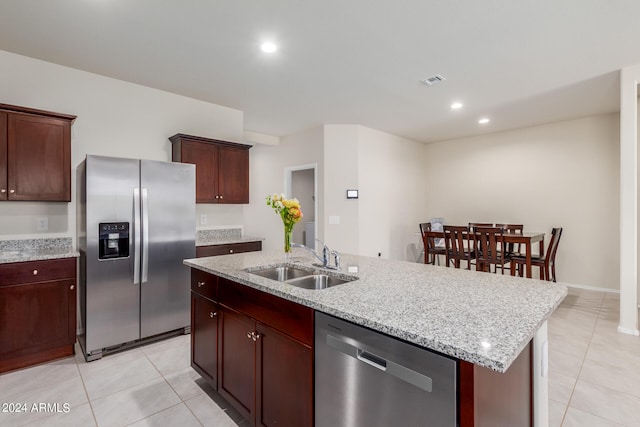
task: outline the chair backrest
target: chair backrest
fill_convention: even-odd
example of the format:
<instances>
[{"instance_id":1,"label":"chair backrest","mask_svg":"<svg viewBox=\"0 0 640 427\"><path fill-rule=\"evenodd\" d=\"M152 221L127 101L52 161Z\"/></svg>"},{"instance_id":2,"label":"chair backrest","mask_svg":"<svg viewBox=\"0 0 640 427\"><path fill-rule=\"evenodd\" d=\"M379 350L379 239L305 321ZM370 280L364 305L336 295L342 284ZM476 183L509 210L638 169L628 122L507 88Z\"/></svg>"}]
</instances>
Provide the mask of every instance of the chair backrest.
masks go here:
<instances>
[{"instance_id":1,"label":"chair backrest","mask_svg":"<svg viewBox=\"0 0 640 427\"><path fill-rule=\"evenodd\" d=\"M427 223L420 223L419 226L421 234L423 238L424 239L426 232L431 230L431 223L429 222Z\"/></svg>"},{"instance_id":2,"label":"chair backrest","mask_svg":"<svg viewBox=\"0 0 640 427\"><path fill-rule=\"evenodd\" d=\"M523 224L495 224L495 227L500 228L502 228L505 233L509 233L522 234L523 232Z\"/></svg>"},{"instance_id":3,"label":"chair backrest","mask_svg":"<svg viewBox=\"0 0 640 427\"><path fill-rule=\"evenodd\" d=\"M551 238L545 259L545 262L547 265L551 265L555 263L555 259L560 239L562 234L563 228L553 228L551 234Z\"/></svg>"},{"instance_id":4,"label":"chair backrest","mask_svg":"<svg viewBox=\"0 0 640 427\"><path fill-rule=\"evenodd\" d=\"M495 226L503 229L504 233L523 234L523 224L495 224ZM507 253L512 254L516 252L520 252L520 243L515 244L513 243L506 243L506 249Z\"/></svg>"},{"instance_id":5,"label":"chair backrest","mask_svg":"<svg viewBox=\"0 0 640 427\"><path fill-rule=\"evenodd\" d=\"M440 217L434 217L429 220L431 224L431 230L434 231L439 232L443 232L444 218ZM444 245L443 239L441 238L436 238L435 241L435 245L442 248Z\"/></svg>"},{"instance_id":6,"label":"chair backrest","mask_svg":"<svg viewBox=\"0 0 640 427\"><path fill-rule=\"evenodd\" d=\"M470 254L473 248L469 247L465 251L465 242L468 237L468 228L465 226L452 226L444 225L444 232L445 248L447 261L447 265L449 265L450 261L454 261L454 265L459 268L460 264L460 261L467 261L468 263L472 260Z\"/></svg>"},{"instance_id":7,"label":"chair backrest","mask_svg":"<svg viewBox=\"0 0 640 427\"><path fill-rule=\"evenodd\" d=\"M468 227L470 232L475 232L476 228L481 227L492 227L495 225L492 223L485 223L469 222Z\"/></svg>"},{"instance_id":8,"label":"chair backrest","mask_svg":"<svg viewBox=\"0 0 640 427\"><path fill-rule=\"evenodd\" d=\"M502 228L496 227L476 227L473 237L476 243L476 248L479 252L478 259L485 263L504 264L504 251L499 250L503 247L503 232Z\"/></svg>"}]
</instances>

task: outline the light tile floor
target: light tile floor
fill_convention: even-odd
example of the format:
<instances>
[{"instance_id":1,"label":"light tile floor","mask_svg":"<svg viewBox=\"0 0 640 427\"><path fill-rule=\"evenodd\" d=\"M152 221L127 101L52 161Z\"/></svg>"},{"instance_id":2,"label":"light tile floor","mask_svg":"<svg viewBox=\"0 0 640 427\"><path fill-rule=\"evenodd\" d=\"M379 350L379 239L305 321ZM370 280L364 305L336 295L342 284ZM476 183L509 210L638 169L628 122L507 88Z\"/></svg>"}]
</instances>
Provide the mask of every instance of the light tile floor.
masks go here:
<instances>
[{"instance_id":1,"label":"light tile floor","mask_svg":"<svg viewBox=\"0 0 640 427\"><path fill-rule=\"evenodd\" d=\"M79 355L30 368L0 375L0 404L27 404L26 412L0 412L0 426L173 426L248 427L248 423L234 410L189 367L189 335L148 345L88 363ZM549 361L550 427L640 426L640 338L617 333L619 295L571 288L568 296L549 321ZM59 413L54 405L44 411L32 411L33 403L59 404ZM65 413L63 404L68 404L70 409Z\"/></svg>"}]
</instances>

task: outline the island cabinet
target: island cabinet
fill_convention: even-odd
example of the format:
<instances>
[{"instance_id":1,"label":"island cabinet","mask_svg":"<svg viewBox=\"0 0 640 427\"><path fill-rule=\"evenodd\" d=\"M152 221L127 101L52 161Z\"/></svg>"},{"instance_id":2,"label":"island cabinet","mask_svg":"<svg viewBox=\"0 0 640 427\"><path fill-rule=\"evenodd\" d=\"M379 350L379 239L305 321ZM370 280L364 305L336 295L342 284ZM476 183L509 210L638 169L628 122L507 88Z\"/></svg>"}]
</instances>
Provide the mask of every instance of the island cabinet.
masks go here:
<instances>
[{"instance_id":1,"label":"island cabinet","mask_svg":"<svg viewBox=\"0 0 640 427\"><path fill-rule=\"evenodd\" d=\"M2 104L0 104L0 200L17 201L71 201L71 125L75 116Z\"/></svg>"},{"instance_id":2,"label":"island cabinet","mask_svg":"<svg viewBox=\"0 0 640 427\"><path fill-rule=\"evenodd\" d=\"M192 270L193 283L217 281L217 305L208 299L212 306L197 302L200 295L192 297L192 366L214 386L223 397L255 426L283 426L300 427L313 425L313 310L309 308L228 280L196 270ZM208 325L213 318L218 325L216 334ZM217 355L213 349L214 334L217 339ZM217 364L217 375L212 373L213 364ZM199 310L201 314L193 314Z\"/></svg>"},{"instance_id":3,"label":"island cabinet","mask_svg":"<svg viewBox=\"0 0 640 427\"><path fill-rule=\"evenodd\" d=\"M76 339L76 258L61 259L0 264L0 373L74 354L74 346Z\"/></svg>"},{"instance_id":4,"label":"island cabinet","mask_svg":"<svg viewBox=\"0 0 640 427\"><path fill-rule=\"evenodd\" d=\"M249 150L251 146L229 142L182 134L177 134L169 138L172 143L172 161L177 162L196 164L196 203L243 204L249 203Z\"/></svg>"},{"instance_id":5,"label":"island cabinet","mask_svg":"<svg viewBox=\"0 0 640 427\"><path fill-rule=\"evenodd\" d=\"M192 268L191 278L191 366L217 390L218 330L219 310L217 300L218 281L217 277Z\"/></svg>"},{"instance_id":6,"label":"island cabinet","mask_svg":"<svg viewBox=\"0 0 640 427\"><path fill-rule=\"evenodd\" d=\"M458 365L459 427L521 426L546 425L546 423L537 423L534 418L533 397L533 369L532 365L533 355L533 347L531 341L503 374L459 359Z\"/></svg>"}]
</instances>

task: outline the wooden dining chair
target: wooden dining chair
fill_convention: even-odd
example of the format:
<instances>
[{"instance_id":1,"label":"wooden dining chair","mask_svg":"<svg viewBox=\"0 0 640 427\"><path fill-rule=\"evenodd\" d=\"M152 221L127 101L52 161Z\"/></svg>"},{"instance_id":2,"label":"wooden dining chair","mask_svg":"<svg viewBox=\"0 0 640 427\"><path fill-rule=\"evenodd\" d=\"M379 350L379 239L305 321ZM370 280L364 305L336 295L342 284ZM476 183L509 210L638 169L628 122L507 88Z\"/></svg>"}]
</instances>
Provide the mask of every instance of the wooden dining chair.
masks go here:
<instances>
[{"instance_id":1,"label":"wooden dining chair","mask_svg":"<svg viewBox=\"0 0 640 427\"><path fill-rule=\"evenodd\" d=\"M492 223L485 223L469 222L468 227L468 228L470 232L475 232L475 229L478 227L492 227L495 225Z\"/></svg>"},{"instance_id":2,"label":"wooden dining chair","mask_svg":"<svg viewBox=\"0 0 640 427\"><path fill-rule=\"evenodd\" d=\"M500 249L504 247L503 230L498 227L476 227L475 232L471 233L475 242L475 247L477 252L476 257L476 270L490 272L493 264L495 273L499 265L503 275L505 265L511 261L511 257Z\"/></svg>"},{"instance_id":3,"label":"wooden dining chair","mask_svg":"<svg viewBox=\"0 0 640 427\"><path fill-rule=\"evenodd\" d=\"M424 252L424 264L431 264L435 265L437 258L439 263L439 255L446 255L445 247L437 245L437 241L444 237L442 232L436 232L431 229L432 226L430 222L428 223L420 223L419 226L422 237Z\"/></svg>"},{"instance_id":4,"label":"wooden dining chair","mask_svg":"<svg viewBox=\"0 0 640 427\"><path fill-rule=\"evenodd\" d=\"M531 265L540 268L540 279L550 281L556 282L555 259L560 239L562 234L563 228L553 228L551 234L551 240L547 249L546 254L541 254L537 256L531 256ZM515 275L517 269L520 276L523 276L524 268L526 264L526 257L522 255L514 255L512 258L511 271L511 275Z\"/></svg>"},{"instance_id":5,"label":"wooden dining chair","mask_svg":"<svg viewBox=\"0 0 640 427\"><path fill-rule=\"evenodd\" d=\"M523 224L495 224L495 228L496 227L502 228L504 233L523 234ZM520 243L507 243L505 248L506 254L511 256L516 255L520 255Z\"/></svg>"},{"instance_id":6,"label":"wooden dining chair","mask_svg":"<svg viewBox=\"0 0 640 427\"><path fill-rule=\"evenodd\" d=\"M469 233L467 226L452 226L444 225L444 236L447 267L452 265L456 268L460 268L461 261L466 261L467 265L466 269L471 269L472 261L476 255L473 244L473 240L469 241L468 238Z\"/></svg>"}]
</instances>

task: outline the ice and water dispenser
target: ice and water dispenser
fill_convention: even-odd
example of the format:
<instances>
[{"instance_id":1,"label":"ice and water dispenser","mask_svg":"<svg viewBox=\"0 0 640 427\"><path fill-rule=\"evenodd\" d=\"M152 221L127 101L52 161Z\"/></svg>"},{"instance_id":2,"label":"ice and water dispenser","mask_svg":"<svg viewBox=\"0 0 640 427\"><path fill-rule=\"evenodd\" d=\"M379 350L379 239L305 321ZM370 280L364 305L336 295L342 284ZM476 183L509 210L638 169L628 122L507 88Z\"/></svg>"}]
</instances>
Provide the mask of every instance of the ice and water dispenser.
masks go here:
<instances>
[{"instance_id":1,"label":"ice and water dispenser","mask_svg":"<svg viewBox=\"0 0 640 427\"><path fill-rule=\"evenodd\" d=\"M99 259L127 258L129 255L129 222L111 222L109 223L99 223Z\"/></svg>"}]
</instances>

